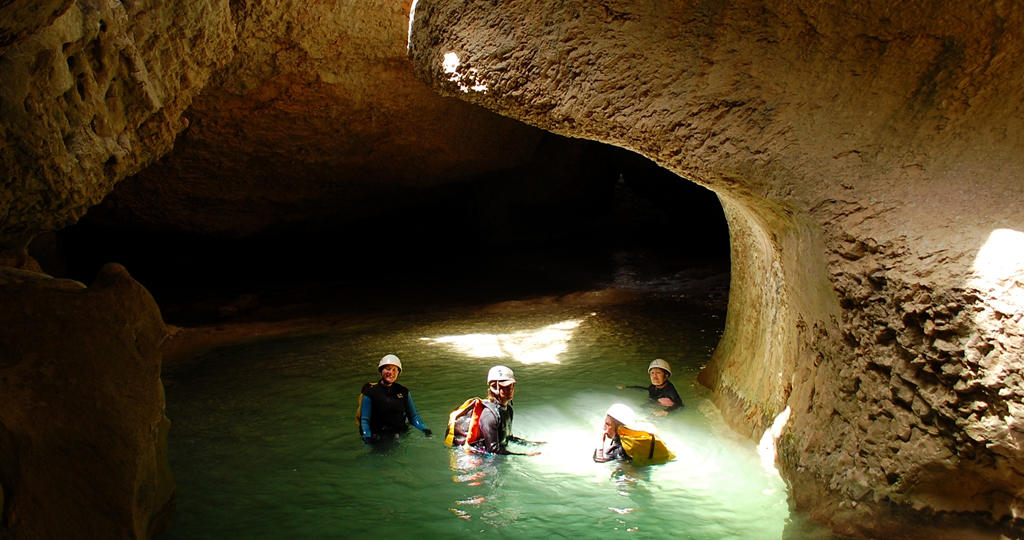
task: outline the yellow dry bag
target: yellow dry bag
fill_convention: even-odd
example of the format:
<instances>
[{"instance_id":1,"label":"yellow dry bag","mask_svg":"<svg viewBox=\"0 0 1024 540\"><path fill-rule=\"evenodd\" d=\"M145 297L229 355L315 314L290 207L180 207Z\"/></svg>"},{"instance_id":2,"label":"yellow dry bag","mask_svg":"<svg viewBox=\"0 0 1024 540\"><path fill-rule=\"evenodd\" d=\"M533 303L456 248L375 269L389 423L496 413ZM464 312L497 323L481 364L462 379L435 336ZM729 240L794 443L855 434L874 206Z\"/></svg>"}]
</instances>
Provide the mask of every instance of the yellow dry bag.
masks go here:
<instances>
[{"instance_id":1,"label":"yellow dry bag","mask_svg":"<svg viewBox=\"0 0 1024 540\"><path fill-rule=\"evenodd\" d=\"M674 454L668 449L664 442L653 434L645 431L633 430L621 425L617 431L624 451L631 459L634 464L641 465L664 463L674 458Z\"/></svg>"}]
</instances>

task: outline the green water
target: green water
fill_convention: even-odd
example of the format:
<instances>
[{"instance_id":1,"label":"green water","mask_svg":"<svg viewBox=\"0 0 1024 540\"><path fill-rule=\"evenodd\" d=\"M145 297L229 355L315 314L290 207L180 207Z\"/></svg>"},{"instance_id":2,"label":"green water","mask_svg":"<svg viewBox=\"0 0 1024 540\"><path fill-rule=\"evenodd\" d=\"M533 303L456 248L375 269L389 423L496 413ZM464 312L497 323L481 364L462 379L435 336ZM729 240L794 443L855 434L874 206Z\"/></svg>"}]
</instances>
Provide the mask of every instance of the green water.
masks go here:
<instances>
[{"instance_id":1,"label":"green water","mask_svg":"<svg viewBox=\"0 0 1024 540\"><path fill-rule=\"evenodd\" d=\"M162 539L247 538L491 537L496 538L781 538L792 521L782 480L763 466L753 443L729 431L695 377L719 338L723 315L693 308L668 294L655 298L615 305L539 302L498 310L457 309L367 320L358 327L318 336L275 340L215 350L194 362L166 372L168 414L172 420L170 456L178 487L176 517ZM447 413L471 395L484 396L486 369L499 362L514 368L518 380L513 432L525 438L548 441L539 456L465 456L442 445ZM431 439L413 429L399 443L383 449L364 446L357 434L354 412L361 384L376 379L376 361L385 353L399 354L405 366L399 381L410 388L423 421L436 433ZM677 456L673 462L644 468L592 461L591 453L599 444L604 411L616 401L627 403L647 418ZM646 366L655 357L667 358L674 366L673 380L687 407L656 419L642 390L617 390L617 384L647 385Z\"/></svg>"}]
</instances>

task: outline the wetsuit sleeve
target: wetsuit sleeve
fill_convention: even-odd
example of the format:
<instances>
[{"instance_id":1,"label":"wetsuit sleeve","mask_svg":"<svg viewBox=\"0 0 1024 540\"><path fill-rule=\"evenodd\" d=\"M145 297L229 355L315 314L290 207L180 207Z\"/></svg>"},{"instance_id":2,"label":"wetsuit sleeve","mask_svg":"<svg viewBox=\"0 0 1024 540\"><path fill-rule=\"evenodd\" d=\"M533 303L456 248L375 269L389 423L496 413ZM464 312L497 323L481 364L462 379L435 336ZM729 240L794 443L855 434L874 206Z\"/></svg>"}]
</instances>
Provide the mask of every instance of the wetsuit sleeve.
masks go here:
<instances>
[{"instance_id":1,"label":"wetsuit sleeve","mask_svg":"<svg viewBox=\"0 0 1024 540\"><path fill-rule=\"evenodd\" d=\"M371 438L372 434L370 428L371 406L371 401L370 397L364 395L362 399L360 410L361 411L360 418L360 436L365 440Z\"/></svg>"},{"instance_id":2,"label":"wetsuit sleeve","mask_svg":"<svg viewBox=\"0 0 1024 540\"><path fill-rule=\"evenodd\" d=\"M675 404L670 408L673 409L678 408L683 406L683 402L677 391L674 386L670 382L669 387L669 392L664 396L670 398Z\"/></svg>"},{"instance_id":3,"label":"wetsuit sleeve","mask_svg":"<svg viewBox=\"0 0 1024 540\"><path fill-rule=\"evenodd\" d=\"M406 392L406 412L411 424L416 428L424 432L429 430L427 427L422 421L415 407L411 392Z\"/></svg>"}]
</instances>

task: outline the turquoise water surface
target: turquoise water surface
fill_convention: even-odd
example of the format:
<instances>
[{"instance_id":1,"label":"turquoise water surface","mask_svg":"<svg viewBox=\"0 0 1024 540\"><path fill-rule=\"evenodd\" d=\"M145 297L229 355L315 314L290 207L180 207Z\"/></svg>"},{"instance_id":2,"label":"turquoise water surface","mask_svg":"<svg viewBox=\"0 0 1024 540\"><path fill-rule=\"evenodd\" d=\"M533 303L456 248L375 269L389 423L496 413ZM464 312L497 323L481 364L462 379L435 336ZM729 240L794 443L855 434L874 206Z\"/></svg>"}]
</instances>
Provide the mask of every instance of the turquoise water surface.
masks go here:
<instances>
[{"instance_id":1,"label":"turquoise water surface","mask_svg":"<svg viewBox=\"0 0 1024 540\"><path fill-rule=\"evenodd\" d=\"M162 539L247 538L491 537L496 538L781 538L791 519L784 483L758 456L755 443L730 432L695 376L708 360L720 334L723 314L695 308L676 296L663 294L617 303L589 299L530 301L480 308L459 308L377 317L331 333L220 348L165 373L168 415L171 419L170 456L178 487L176 517ZM466 456L442 445L448 413L470 396L484 396L487 368L500 363L514 368L518 380L513 431L524 438L547 441L540 456ZM386 353L399 354L405 366L399 381L410 388L423 420L435 433L430 439L414 429L394 445L374 449L359 440L354 415L361 385L376 378L376 362ZM615 401L630 404L676 453L675 461L645 468L591 461L592 450L599 445L605 409ZM657 356L674 365L673 381L687 406L666 417L654 417L644 391L615 388L620 384L647 385L646 365Z\"/></svg>"}]
</instances>

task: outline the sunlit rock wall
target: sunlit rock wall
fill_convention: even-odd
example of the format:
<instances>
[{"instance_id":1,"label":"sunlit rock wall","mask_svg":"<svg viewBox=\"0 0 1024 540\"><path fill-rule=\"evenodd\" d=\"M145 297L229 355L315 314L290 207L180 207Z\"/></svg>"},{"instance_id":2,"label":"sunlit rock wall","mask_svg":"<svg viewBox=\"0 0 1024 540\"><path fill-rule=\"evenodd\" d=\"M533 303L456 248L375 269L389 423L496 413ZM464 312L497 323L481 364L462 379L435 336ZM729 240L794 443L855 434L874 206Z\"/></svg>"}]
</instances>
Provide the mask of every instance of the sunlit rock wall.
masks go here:
<instances>
[{"instance_id":1,"label":"sunlit rock wall","mask_svg":"<svg viewBox=\"0 0 1024 540\"><path fill-rule=\"evenodd\" d=\"M167 334L160 313L151 296L118 265L107 265L90 287L32 272L0 267L0 386L0 538L148 538L165 526L170 515L175 487L166 456L169 421L165 415L163 390L160 378L161 344Z\"/></svg>"},{"instance_id":2,"label":"sunlit rock wall","mask_svg":"<svg viewBox=\"0 0 1024 540\"><path fill-rule=\"evenodd\" d=\"M702 377L736 428L758 438L781 412L778 465L798 506L841 533L884 536L929 523L916 534L959 535L961 525L1021 536L1024 505L1024 333L1021 320L1024 303L1024 122L1023 8L1017 3L765 2L514 2L420 0L415 7L411 54L422 76L442 91L555 132L600 140L632 149L717 192L731 224L733 279L725 336Z\"/></svg>"},{"instance_id":3,"label":"sunlit rock wall","mask_svg":"<svg viewBox=\"0 0 1024 540\"><path fill-rule=\"evenodd\" d=\"M213 71L230 57L234 36L226 0L176 2L97 0L84 0L72 3L5 2L0 12L5 18L0 39L12 42L0 54L0 135L0 169L5 174L0 190L0 248L21 248L39 231L57 230L72 223L108 194L116 182L137 171L170 149L177 134L187 125L182 114ZM56 19L42 16L52 10Z\"/></svg>"}]
</instances>

